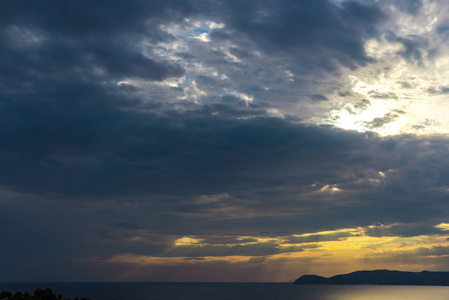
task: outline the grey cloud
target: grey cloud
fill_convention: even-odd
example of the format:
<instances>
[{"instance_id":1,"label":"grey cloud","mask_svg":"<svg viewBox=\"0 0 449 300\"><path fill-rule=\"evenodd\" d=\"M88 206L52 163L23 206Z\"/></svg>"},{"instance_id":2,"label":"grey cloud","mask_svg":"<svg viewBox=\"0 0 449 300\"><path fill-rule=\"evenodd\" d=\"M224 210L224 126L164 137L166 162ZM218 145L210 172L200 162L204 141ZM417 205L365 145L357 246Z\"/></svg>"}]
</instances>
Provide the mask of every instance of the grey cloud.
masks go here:
<instances>
[{"instance_id":1,"label":"grey cloud","mask_svg":"<svg viewBox=\"0 0 449 300\"><path fill-rule=\"evenodd\" d=\"M449 29L449 25L447 24L443 24L437 27L437 32L440 34L442 34L448 31Z\"/></svg>"},{"instance_id":2,"label":"grey cloud","mask_svg":"<svg viewBox=\"0 0 449 300\"><path fill-rule=\"evenodd\" d=\"M362 112L367 109L370 105L371 104L369 100L365 99L360 100L362 101L354 102L352 105L352 107L350 106L345 107L345 110L349 113L354 115L358 113Z\"/></svg>"},{"instance_id":3,"label":"grey cloud","mask_svg":"<svg viewBox=\"0 0 449 300\"><path fill-rule=\"evenodd\" d=\"M415 224L411 223L409 224L400 224L387 227L379 226L372 227L365 230L365 234L371 236L379 237L386 236L398 236L409 237L423 235L430 235L443 234L443 232L434 226L435 224L431 225L421 224Z\"/></svg>"},{"instance_id":4,"label":"grey cloud","mask_svg":"<svg viewBox=\"0 0 449 300\"><path fill-rule=\"evenodd\" d=\"M413 87L409 82L398 82L403 88L410 89Z\"/></svg>"},{"instance_id":5,"label":"grey cloud","mask_svg":"<svg viewBox=\"0 0 449 300\"><path fill-rule=\"evenodd\" d=\"M287 161L290 147L301 147L304 158L315 156L317 144L307 144L306 140L315 134L328 136L325 128L301 126L293 126L279 119L262 117L239 121L229 117L245 115L242 111L231 109L225 105L209 106L186 113L168 110L163 113L136 113L121 108L138 108L139 104L124 100L108 101L90 98L82 101L68 100L63 104L51 99L37 103L29 100L19 102L3 101L4 120L16 125L12 128L4 125L0 134L8 144L3 150L7 172L0 174L4 184L21 189L76 195L86 195L137 192L166 192L167 186L174 185L171 191L175 193L185 193L189 190L199 192L198 188L213 188L238 183L238 177L247 176L243 170L257 169L259 162L265 161L261 168L268 168ZM344 147L343 141L336 138L320 145L325 153L333 150L329 147ZM341 133L350 142L362 138ZM286 154L285 158L274 154L280 150ZM33 171L26 169L33 164ZM250 109L247 113L258 112Z\"/></svg>"},{"instance_id":6,"label":"grey cloud","mask_svg":"<svg viewBox=\"0 0 449 300\"><path fill-rule=\"evenodd\" d=\"M422 1L420 0L397 0L395 1L394 2L395 6L401 10L402 11L411 14L417 14L421 9L423 5Z\"/></svg>"},{"instance_id":7,"label":"grey cloud","mask_svg":"<svg viewBox=\"0 0 449 300\"><path fill-rule=\"evenodd\" d=\"M366 261L374 260L375 261L382 260L385 262L397 262L413 264L416 263L426 263L435 266L436 269L445 270L444 268L440 269L439 265L443 264L444 266L447 262L447 256L449 252L449 247L439 246L435 246L431 247L422 247L410 250L400 250L391 252L375 253L366 256L364 259Z\"/></svg>"},{"instance_id":8,"label":"grey cloud","mask_svg":"<svg viewBox=\"0 0 449 300\"><path fill-rule=\"evenodd\" d=\"M398 41L402 42L405 47L405 50L398 53L402 55L402 56L410 60L415 61L419 63L421 63L422 56L422 52L419 48L421 47L421 43L415 41L411 39L401 38L399 38Z\"/></svg>"},{"instance_id":9,"label":"grey cloud","mask_svg":"<svg viewBox=\"0 0 449 300\"><path fill-rule=\"evenodd\" d=\"M187 260L200 261L204 261L205 259L206 258L196 257L188 257L183 260Z\"/></svg>"},{"instance_id":10,"label":"grey cloud","mask_svg":"<svg viewBox=\"0 0 449 300\"><path fill-rule=\"evenodd\" d=\"M149 2L137 0L129 2L125 4L119 1L106 1L102 0L93 2L84 0L75 2L65 0L61 1L50 0L40 4L33 3L23 0L16 1L10 0L2 1L1 21L4 26L8 24L34 26L37 24L42 28L51 32L59 32L73 36L87 36L100 34L103 35L116 34L117 32L138 33L146 33L154 28L148 28L147 25L153 25L155 21L165 20L169 18L174 21L181 21L187 15L195 11L194 1L179 1L175 0L165 1L153 1Z\"/></svg>"},{"instance_id":11,"label":"grey cloud","mask_svg":"<svg viewBox=\"0 0 449 300\"><path fill-rule=\"evenodd\" d=\"M0 76L7 90L16 87L34 92L43 86L54 89L64 84L94 82L101 86L101 82L137 77L152 80L161 80L168 77L181 76L184 71L180 66L162 59L149 57L142 54L142 40L150 38L154 44L174 38L157 29L158 25L168 17L173 21L178 20L192 11L187 4L172 2L143 2L137 1L129 2L125 5L115 1L97 1L93 2L83 1L47 1L39 5L24 1L4 1L2 5L1 22L4 29L0 35L2 69ZM19 43L29 43L24 46ZM147 50L151 53L151 47Z\"/></svg>"},{"instance_id":12,"label":"grey cloud","mask_svg":"<svg viewBox=\"0 0 449 300\"><path fill-rule=\"evenodd\" d=\"M218 256L265 256L283 253L304 251L306 249L313 249L319 247L317 244L312 244L301 246L294 246L280 247L277 243L271 242L267 242L263 243L259 243L242 245L226 246L228 245L205 245L197 246L193 245L185 246L177 246L168 250L160 255L156 255L154 256L171 257L195 257Z\"/></svg>"},{"instance_id":13,"label":"grey cloud","mask_svg":"<svg viewBox=\"0 0 449 300\"><path fill-rule=\"evenodd\" d=\"M392 93L380 93L375 91L371 91L368 93L372 98L379 99L396 99L398 98L396 94Z\"/></svg>"},{"instance_id":14,"label":"grey cloud","mask_svg":"<svg viewBox=\"0 0 449 300\"><path fill-rule=\"evenodd\" d=\"M319 234L311 235L307 236L291 237L288 239L288 243L312 243L328 241L336 241L343 240L349 237L355 236L356 234L348 232L336 232L338 233L324 234Z\"/></svg>"},{"instance_id":15,"label":"grey cloud","mask_svg":"<svg viewBox=\"0 0 449 300\"><path fill-rule=\"evenodd\" d=\"M203 91L213 94L231 88L235 88L244 93L253 96L256 102L280 107L282 112L294 107L299 95L318 95L324 90L318 88L318 82L324 82L329 78L339 77L339 68L343 65L353 69L374 61L365 52L364 43L368 38L377 38L379 26L387 17L379 7L347 1L339 5L327 0L319 1L284 1L275 3L270 1L220 1L212 2L208 13L204 15L206 19L225 24L222 28L211 29L208 36L213 44L218 46L211 49L195 39L188 40L188 44L193 54L187 61L213 67L220 74L226 74L226 79L207 78L197 70L192 70L191 77ZM231 103L239 99L236 95L224 95L221 100ZM202 98L202 102L210 102L212 98ZM333 83L328 89L337 89ZM229 54L234 55L235 59L229 59Z\"/></svg>"},{"instance_id":16,"label":"grey cloud","mask_svg":"<svg viewBox=\"0 0 449 300\"><path fill-rule=\"evenodd\" d=\"M366 55L363 48L363 40L368 37L376 36L376 26L384 17L383 13L377 8L350 1L344 2L340 8L328 1L321 0L312 2L300 1L284 1L275 5L271 2L263 1L253 1L237 2L227 1L225 6L230 16L226 21L236 32L237 36L243 34L249 38L268 54L275 55L287 55L293 59L301 62L301 66L308 68L320 68L333 71L336 67L335 61L352 68L364 64L370 60ZM221 36L219 31L213 33L217 39L231 38L231 35Z\"/></svg>"},{"instance_id":17,"label":"grey cloud","mask_svg":"<svg viewBox=\"0 0 449 300\"><path fill-rule=\"evenodd\" d=\"M417 36L413 35L409 35L405 37L398 36L392 32L389 32L386 36L387 40L402 43L404 47L404 50L397 51L399 52L397 53L406 59L411 62L419 65L422 64L423 51L428 51L427 46L428 48L428 41L424 38Z\"/></svg>"},{"instance_id":18,"label":"grey cloud","mask_svg":"<svg viewBox=\"0 0 449 300\"><path fill-rule=\"evenodd\" d=\"M383 125L396 121L394 120L400 116L400 115L404 113L403 111L399 111L395 110L397 111L387 113L382 117L375 118L371 121L365 123L371 128L377 128L385 126Z\"/></svg>"},{"instance_id":19,"label":"grey cloud","mask_svg":"<svg viewBox=\"0 0 449 300\"><path fill-rule=\"evenodd\" d=\"M315 95L311 95L310 98L315 102L328 101L328 98L321 94L313 94Z\"/></svg>"},{"instance_id":20,"label":"grey cloud","mask_svg":"<svg viewBox=\"0 0 449 300\"><path fill-rule=\"evenodd\" d=\"M249 261L249 263L262 263L267 261L267 258L262 256L258 257L252 257Z\"/></svg>"},{"instance_id":21,"label":"grey cloud","mask_svg":"<svg viewBox=\"0 0 449 300\"><path fill-rule=\"evenodd\" d=\"M257 242L257 239L251 238L246 238L228 237L224 236L222 237L207 237L201 242L208 244L216 245L225 244L231 244L250 243Z\"/></svg>"},{"instance_id":22,"label":"grey cloud","mask_svg":"<svg viewBox=\"0 0 449 300\"><path fill-rule=\"evenodd\" d=\"M435 87L430 87L432 88L427 89L427 92L430 94L437 94L438 93L437 89L433 88Z\"/></svg>"},{"instance_id":23,"label":"grey cloud","mask_svg":"<svg viewBox=\"0 0 449 300\"><path fill-rule=\"evenodd\" d=\"M354 108L355 108L361 111L366 110L369 106L371 104L369 100L365 99L362 99L362 100L354 104Z\"/></svg>"},{"instance_id":24,"label":"grey cloud","mask_svg":"<svg viewBox=\"0 0 449 300\"><path fill-rule=\"evenodd\" d=\"M441 94L448 94L449 92L449 87L441 86L437 88L433 87L430 88L426 91L430 94L436 95Z\"/></svg>"},{"instance_id":25,"label":"grey cloud","mask_svg":"<svg viewBox=\"0 0 449 300\"><path fill-rule=\"evenodd\" d=\"M339 94L339 96L344 97L351 96L352 94L352 92L348 91L341 91L337 94Z\"/></svg>"}]
</instances>

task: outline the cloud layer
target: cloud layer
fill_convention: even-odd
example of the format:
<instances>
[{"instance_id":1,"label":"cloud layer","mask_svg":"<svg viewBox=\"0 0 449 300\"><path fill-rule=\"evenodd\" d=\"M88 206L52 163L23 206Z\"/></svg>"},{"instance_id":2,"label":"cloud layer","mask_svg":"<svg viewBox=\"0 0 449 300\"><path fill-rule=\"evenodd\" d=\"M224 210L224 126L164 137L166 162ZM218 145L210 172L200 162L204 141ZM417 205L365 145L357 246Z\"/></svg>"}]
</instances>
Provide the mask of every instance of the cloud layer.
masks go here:
<instances>
[{"instance_id":1,"label":"cloud layer","mask_svg":"<svg viewBox=\"0 0 449 300\"><path fill-rule=\"evenodd\" d=\"M426 92L436 104L447 96L445 82L410 81L393 69L395 65L427 75L429 62L444 58L445 24L431 23L432 39L417 31L430 21L422 16L433 11L433 1L383 1L313 1L160 1L47 1L38 5L28 1L3 1L0 5L0 152L0 237L7 246L0 260L5 271L0 277L3 281L65 280L205 280L282 281L314 269L328 276L351 267L402 267L414 260L409 268L437 267L447 254L448 177L448 136L406 134L399 130L385 137L383 131L411 113L406 91ZM419 133L436 124L435 118L408 124ZM394 75L401 90L393 92L390 85L378 86L378 81ZM418 27L415 36L400 30L413 19Z\"/></svg>"}]
</instances>

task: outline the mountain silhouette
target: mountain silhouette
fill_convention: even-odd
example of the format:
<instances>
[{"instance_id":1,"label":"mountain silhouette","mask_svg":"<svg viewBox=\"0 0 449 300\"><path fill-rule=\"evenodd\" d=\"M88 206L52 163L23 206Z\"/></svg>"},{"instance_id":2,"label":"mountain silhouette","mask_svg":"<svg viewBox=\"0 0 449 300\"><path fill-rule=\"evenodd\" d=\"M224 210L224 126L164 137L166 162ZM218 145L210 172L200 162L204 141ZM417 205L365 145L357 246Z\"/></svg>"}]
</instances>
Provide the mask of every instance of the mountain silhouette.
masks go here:
<instances>
[{"instance_id":1,"label":"mountain silhouette","mask_svg":"<svg viewBox=\"0 0 449 300\"><path fill-rule=\"evenodd\" d=\"M321 284L358 285L362 284L383 285L422 285L445 286L449 286L449 272L434 272L430 271L414 272L395 271L385 270L375 270L371 271L358 271L350 273L333 276L328 278L315 275L303 275L292 283L297 284Z\"/></svg>"}]
</instances>

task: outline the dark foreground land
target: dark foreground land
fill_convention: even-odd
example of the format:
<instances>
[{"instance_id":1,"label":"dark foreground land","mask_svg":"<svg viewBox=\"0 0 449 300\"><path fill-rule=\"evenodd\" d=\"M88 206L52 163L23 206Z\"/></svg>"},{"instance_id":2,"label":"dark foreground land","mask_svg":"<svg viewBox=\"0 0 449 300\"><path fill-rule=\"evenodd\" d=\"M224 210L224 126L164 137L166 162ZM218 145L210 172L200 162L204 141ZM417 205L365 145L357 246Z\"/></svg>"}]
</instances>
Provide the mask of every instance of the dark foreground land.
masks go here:
<instances>
[{"instance_id":1,"label":"dark foreground land","mask_svg":"<svg viewBox=\"0 0 449 300\"><path fill-rule=\"evenodd\" d=\"M384 285L417 285L440 286L449 286L449 272L432 272L430 271L414 272L392 271L388 270L375 270L373 271L357 271L352 273L333 276L328 278L315 275L306 275L302 276L295 281L294 284L318 284L357 285L361 284Z\"/></svg>"},{"instance_id":2,"label":"dark foreground land","mask_svg":"<svg viewBox=\"0 0 449 300\"><path fill-rule=\"evenodd\" d=\"M44 290L42 289L36 289L33 295L32 295L28 293L17 292L14 294L10 293L12 292L2 291L0 293L0 300L70 300L70 298L63 298L62 295L57 295L50 289L48 288ZM81 299L76 298L73 300L90 300L86 298L81 298Z\"/></svg>"}]
</instances>

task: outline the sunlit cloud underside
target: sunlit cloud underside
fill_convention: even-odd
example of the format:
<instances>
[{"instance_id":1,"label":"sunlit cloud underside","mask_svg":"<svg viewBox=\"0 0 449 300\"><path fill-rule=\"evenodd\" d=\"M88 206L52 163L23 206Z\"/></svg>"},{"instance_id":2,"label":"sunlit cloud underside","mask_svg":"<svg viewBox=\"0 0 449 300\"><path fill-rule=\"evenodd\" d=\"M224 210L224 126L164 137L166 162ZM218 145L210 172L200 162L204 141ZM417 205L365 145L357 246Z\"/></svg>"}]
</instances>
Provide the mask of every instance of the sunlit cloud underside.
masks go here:
<instances>
[{"instance_id":1,"label":"sunlit cloud underside","mask_svg":"<svg viewBox=\"0 0 449 300\"><path fill-rule=\"evenodd\" d=\"M448 224L441 224L434 226L442 231L438 234L410 236L395 236L393 229L408 227L400 224L376 225L366 227L352 228L270 238L258 236L183 237L177 238L166 252L157 256L148 256L130 253L126 253L107 258L97 258L88 262L101 265L118 264L128 271L113 278L118 281L127 281L150 274L162 267L192 268L191 280L219 280L232 281L238 279L237 270L250 266L258 271L249 281L288 281L295 278L299 269L304 273L320 270L321 275L329 276L359 269L374 269L379 268L404 269L412 271L420 271L426 269L445 270L445 264L449 258L449 236L443 232L448 230ZM201 266L209 266L214 264L225 265L228 271L220 274L210 270L201 270ZM144 244L150 241L139 236L135 242ZM178 277L185 280L184 273Z\"/></svg>"}]
</instances>

